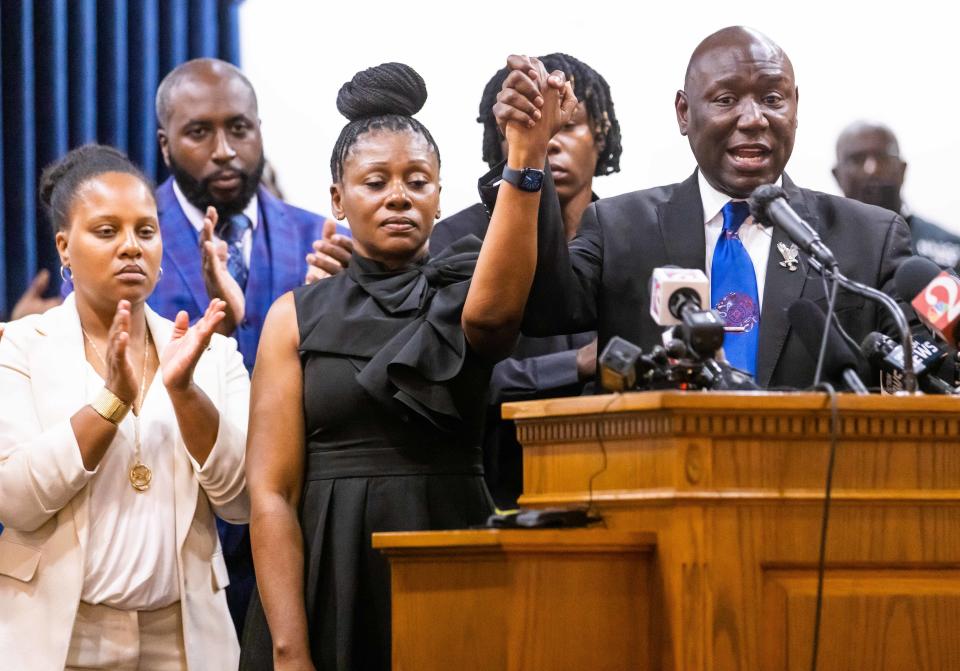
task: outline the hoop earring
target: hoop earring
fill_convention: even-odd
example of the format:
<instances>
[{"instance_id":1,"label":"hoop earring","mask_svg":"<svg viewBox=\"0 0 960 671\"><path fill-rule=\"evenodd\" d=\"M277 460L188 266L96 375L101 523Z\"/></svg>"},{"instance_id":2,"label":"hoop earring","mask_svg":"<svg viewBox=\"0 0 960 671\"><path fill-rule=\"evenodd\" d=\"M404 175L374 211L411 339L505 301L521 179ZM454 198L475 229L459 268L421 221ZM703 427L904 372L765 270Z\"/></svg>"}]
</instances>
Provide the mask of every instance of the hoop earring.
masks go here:
<instances>
[{"instance_id":1,"label":"hoop earring","mask_svg":"<svg viewBox=\"0 0 960 671\"><path fill-rule=\"evenodd\" d=\"M60 265L60 276L63 282L73 282L73 277L72 272L68 266Z\"/></svg>"},{"instance_id":2,"label":"hoop earring","mask_svg":"<svg viewBox=\"0 0 960 671\"><path fill-rule=\"evenodd\" d=\"M158 271L157 282L158 282L162 279L163 275L163 268L164 267L160 266L158 267Z\"/></svg>"},{"instance_id":3,"label":"hoop earring","mask_svg":"<svg viewBox=\"0 0 960 671\"><path fill-rule=\"evenodd\" d=\"M439 220L441 217L441 211L438 207L438 209L435 214L435 219Z\"/></svg>"}]
</instances>

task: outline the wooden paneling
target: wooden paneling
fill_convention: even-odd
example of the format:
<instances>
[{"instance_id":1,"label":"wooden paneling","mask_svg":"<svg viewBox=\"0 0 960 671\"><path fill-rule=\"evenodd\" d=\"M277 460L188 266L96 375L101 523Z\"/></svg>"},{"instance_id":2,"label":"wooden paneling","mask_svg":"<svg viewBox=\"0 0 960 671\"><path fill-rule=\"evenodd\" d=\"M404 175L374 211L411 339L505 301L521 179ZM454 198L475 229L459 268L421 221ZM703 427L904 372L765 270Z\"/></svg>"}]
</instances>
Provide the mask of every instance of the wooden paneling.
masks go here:
<instances>
[{"instance_id":1,"label":"wooden paneling","mask_svg":"<svg viewBox=\"0 0 960 671\"><path fill-rule=\"evenodd\" d=\"M394 669L423 671L438 670L579 671L585 669L608 671L658 669L657 651L650 648L654 540L652 535L603 530L505 530L375 534L373 543L390 557L392 574Z\"/></svg>"},{"instance_id":2,"label":"wooden paneling","mask_svg":"<svg viewBox=\"0 0 960 671\"><path fill-rule=\"evenodd\" d=\"M515 419L524 451L524 506L591 505L605 517L606 528L564 532L480 531L385 536L378 540L390 555L394 582L394 644L396 668L467 670L662 669L666 671L794 671L810 669L820 530L832 425L829 399L823 394L658 392L530 402L503 406L505 416ZM960 671L960 399L940 397L841 396L833 497L827 546L820 670L887 670Z\"/></svg>"},{"instance_id":3,"label":"wooden paneling","mask_svg":"<svg viewBox=\"0 0 960 671\"><path fill-rule=\"evenodd\" d=\"M505 414L516 418L524 452L524 506L592 503L605 514L610 529L657 532L656 573L662 593L663 631L652 643L660 647L661 668L702 670L809 669L813 619L812 603L831 426L828 398L817 394L712 394L667 392L535 402L505 406ZM858 397L842 395L838 404L841 416L827 552L827 572L821 669L960 669L956 615L960 548L960 400L939 397ZM855 646L842 643L847 635L870 639Z\"/></svg>"},{"instance_id":4,"label":"wooden paneling","mask_svg":"<svg viewBox=\"0 0 960 671\"><path fill-rule=\"evenodd\" d=\"M818 668L824 671L898 671L904 669L927 671L959 668L960 654L960 570L861 569L831 569L826 578ZM771 570L764 573L763 617L765 634L762 639L763 671L805 671L809 670L816 594L816 573L809 570Z\"/></svg>"}]
</instances>

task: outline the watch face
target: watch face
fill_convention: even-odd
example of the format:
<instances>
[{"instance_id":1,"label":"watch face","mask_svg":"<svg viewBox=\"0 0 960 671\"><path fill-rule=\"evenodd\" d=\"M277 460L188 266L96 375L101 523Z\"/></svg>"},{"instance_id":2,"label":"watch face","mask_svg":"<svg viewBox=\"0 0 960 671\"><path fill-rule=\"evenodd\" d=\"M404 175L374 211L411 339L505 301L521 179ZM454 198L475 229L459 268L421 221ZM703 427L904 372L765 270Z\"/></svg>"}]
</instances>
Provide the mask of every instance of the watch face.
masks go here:
<instances>
[{"instance_id":1,"label":"watch face","mask_svg":"<svg viewBox=\"0 0 960 671\"><path fill-rule=\"evenodd\" d=\"M543 172L535 169L524 169L521 178L518 188L525 191L537 191L541 189L543 178Z\"/></svg>"}]
</instances>

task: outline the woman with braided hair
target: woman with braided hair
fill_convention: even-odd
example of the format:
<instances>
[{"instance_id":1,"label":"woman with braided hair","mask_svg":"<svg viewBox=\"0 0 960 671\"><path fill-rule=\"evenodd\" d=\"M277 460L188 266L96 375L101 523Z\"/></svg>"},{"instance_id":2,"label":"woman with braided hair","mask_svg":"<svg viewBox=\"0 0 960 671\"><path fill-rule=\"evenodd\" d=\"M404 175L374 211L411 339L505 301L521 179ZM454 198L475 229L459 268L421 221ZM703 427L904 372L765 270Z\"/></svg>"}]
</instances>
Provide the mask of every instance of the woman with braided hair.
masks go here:
<instances>
[{"instance_id":1,"label":"woman with braided hair","mask_svg":"<svg viewBox=\"0 0 960 671\"><path fill-rule=\"evenodd\" d=\"M389 572L386 560L371 548L371 532L459 528L482 523L492 508L482 477L480 438L491 366L509 352L519 328L535 267L505 263L505 242L535 248L539 184L535 168L543 167L548 139L564 122L576 101L558 72L544 89L534 124L509 124L509 164L521 177L503 187L482 250L478 238L467 238L431 258L426 246L440 202L440 153L429 131L413 117L427 99L423 79L407 65L388 63L359 73L339 91L337 106L349 120L333 149L331 198L334 215L348 220L355 242L347 271L282 296L268 313L254 376L247 458L252 511L251 532L259 595L254 597L243 639L241 669L390 669L390 611ZM534 60L529 74L537 82L548 82L546 70Z\"/></svg>"}]
</instances>

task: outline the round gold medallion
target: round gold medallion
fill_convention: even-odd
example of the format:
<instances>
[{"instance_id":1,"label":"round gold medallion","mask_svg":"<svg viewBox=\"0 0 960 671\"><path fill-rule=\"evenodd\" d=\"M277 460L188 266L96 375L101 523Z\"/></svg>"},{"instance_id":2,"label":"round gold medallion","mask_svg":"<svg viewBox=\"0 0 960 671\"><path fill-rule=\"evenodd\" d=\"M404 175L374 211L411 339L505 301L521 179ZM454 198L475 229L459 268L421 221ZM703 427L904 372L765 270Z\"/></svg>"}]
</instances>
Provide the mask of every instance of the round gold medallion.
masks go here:
<instances>
[{"instance_id":1,"label":"round gold medallion","mask_svg":"<svg viewBox=\"0 0 960 671\"><path fill-rule=\"evenodd\" d=\"M144 491L149 488L152 478L152 470L138 460L131 468L129 473L129 477L132 487L138 491Z\"/></svg>"}]
</instances>

